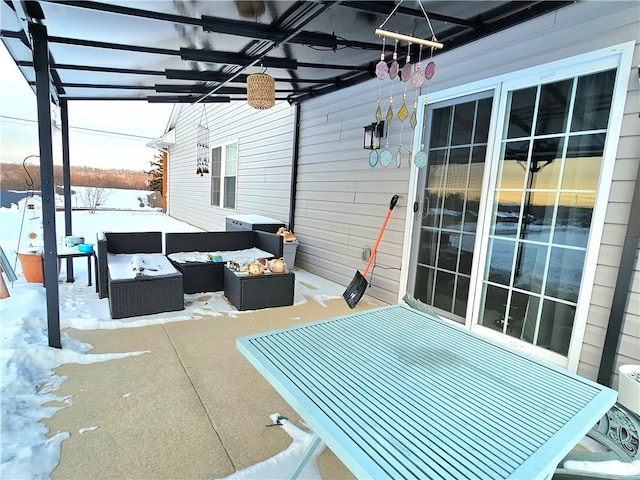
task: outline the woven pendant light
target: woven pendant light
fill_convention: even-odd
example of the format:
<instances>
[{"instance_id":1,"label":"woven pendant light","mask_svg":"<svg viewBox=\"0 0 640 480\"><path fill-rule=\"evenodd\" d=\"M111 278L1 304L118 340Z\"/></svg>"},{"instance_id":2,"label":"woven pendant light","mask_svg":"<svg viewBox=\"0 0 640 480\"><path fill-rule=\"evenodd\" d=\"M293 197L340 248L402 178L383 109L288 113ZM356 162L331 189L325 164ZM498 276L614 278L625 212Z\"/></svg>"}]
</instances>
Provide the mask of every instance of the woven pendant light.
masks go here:
<instances>
[{"instance_id":1,"label":"woven pendant light","mask_svg":"<svg viewBox=\"0 0 640 480\"><path fill-rule=\"evenodd\" d=\"M252 74L247 77L247 103L253 108L261 110L273 107L275 103L275 82L273 77L265 73L258 73L256 74Z\"/></svg>"}]
</instances>

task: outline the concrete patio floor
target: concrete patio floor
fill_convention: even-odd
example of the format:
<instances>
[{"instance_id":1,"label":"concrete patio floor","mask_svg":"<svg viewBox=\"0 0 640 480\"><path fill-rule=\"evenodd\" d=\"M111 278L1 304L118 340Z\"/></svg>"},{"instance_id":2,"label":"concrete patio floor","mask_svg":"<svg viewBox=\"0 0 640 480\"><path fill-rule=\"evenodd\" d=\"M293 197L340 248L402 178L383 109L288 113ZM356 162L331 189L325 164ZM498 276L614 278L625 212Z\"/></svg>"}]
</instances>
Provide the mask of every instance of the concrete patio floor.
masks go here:
<instances>
[{"instance_id":1,"label":"concrete patio floor","mask_svg":"<svg viewBox=\"0 0 640 480\"><path fill-rule=\"evenodd\" d=\"M70 437L62 443L61 461L51 476L55 479L173 479L220 478L265 460L286 449L292 440L281 428L268 428L271 413L280 413L300 428L305 428L298 415L236 349L236 337L376 307L383 303L365 296L352 311L341 297L320 303L306 296L306 303L285 307L204 317L200 319L166 323L144 327L107 330L66 330L67 335L94 346L93 353L146 352L136 356L86 365L68 364L57 368L56 374L67 377L56 394L70 397L70 403L44 422L52 435L60 431L70 432ZM317 462L324 479L354 478L331 451L326 449Z\"/></svg>"}]
</instances>

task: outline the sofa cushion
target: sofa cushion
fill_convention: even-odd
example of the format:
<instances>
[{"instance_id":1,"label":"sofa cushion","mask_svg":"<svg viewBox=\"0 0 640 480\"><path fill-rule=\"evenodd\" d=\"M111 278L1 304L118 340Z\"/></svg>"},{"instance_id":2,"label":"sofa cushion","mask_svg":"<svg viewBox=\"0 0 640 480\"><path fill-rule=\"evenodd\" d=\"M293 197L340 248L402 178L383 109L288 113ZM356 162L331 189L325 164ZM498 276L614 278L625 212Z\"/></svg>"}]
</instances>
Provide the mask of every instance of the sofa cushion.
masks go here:
<instances>
[{"instance_id":1,"label":"sofa cushion","mask_svg":"<svg viewBox=\"0 0 640 480\"><path fill-rule=\"evenodd\" d=\"M107 253L107 262L110 280L120 280L133 279L142 276L149 277L171 275L177 273L176 269L163 254L156 253L146 254L117 254Z\"/></svg>"},{"instance_id":2,"label":"sofa cushion","mask_svg":"<svg viewBox=\"0 0 640 480\"><path fill-rule=\"evenodd\" d=\"M248 248L250 249L224 251L204 252L188 251L190 252L178 252L169 254L168 256L171 261L179 263L199 262L212 262L210 261L226 262L231 261L237 258L248 258L252 259L261 258L274 258L273 254L257 248Z\"/></svg>"}]
</instances>

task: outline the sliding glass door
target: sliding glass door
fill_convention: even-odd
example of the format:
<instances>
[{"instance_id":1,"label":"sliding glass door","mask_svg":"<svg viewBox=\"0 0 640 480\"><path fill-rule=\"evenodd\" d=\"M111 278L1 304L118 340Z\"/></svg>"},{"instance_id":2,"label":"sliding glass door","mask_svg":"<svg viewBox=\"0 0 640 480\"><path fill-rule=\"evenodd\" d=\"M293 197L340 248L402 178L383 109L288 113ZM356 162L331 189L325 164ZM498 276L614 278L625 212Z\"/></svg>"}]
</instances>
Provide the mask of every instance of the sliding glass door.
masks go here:
<instances>
[{"instance_id":1,"label":"sliding glass door","mask_svg":"<svg viewBox=\"0 0 640 480\"><path fill-rule=\"evenodd\" d=\"M539 75L530 83L520 80L516 89L503 82L489 92L432 103L427 110L422 137L428 152L428 165L419 172L417 212L414 221L408 291L445 317L494 336L518 339L520 344L561 357L568 356L581 289L605 148L616 75L616 69L603 69L539 84Z\"/></svg>"}]
</instances>

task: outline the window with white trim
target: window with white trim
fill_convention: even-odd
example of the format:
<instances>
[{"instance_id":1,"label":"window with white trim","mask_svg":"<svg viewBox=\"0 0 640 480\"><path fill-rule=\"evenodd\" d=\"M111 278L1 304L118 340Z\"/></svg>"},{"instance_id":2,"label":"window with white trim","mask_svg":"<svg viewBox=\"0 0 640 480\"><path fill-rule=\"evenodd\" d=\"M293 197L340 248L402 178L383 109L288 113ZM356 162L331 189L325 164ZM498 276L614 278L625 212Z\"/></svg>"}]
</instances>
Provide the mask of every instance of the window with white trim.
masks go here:
<instances>
[{"instance_id":1,"label":"window with white trim","mask_svg":"<svg viewBox=\"0 0 640 480\"><path fill-rule=\"evenodd\" d=\"M212 149L211 170L211 188L210 205L228 209L236 209L236 203L237 181L238 159L238 145L236 141L230 143L219 145Z\"/></svg>"}]
</instances>

